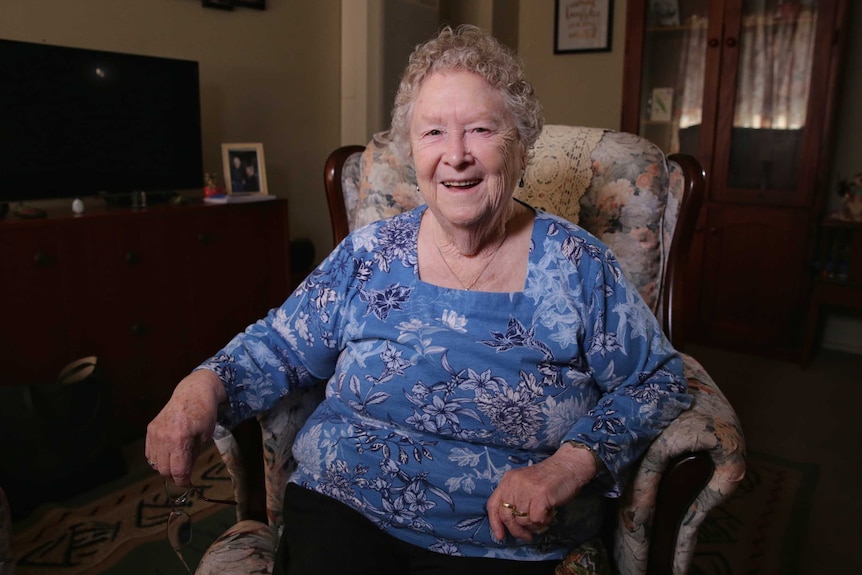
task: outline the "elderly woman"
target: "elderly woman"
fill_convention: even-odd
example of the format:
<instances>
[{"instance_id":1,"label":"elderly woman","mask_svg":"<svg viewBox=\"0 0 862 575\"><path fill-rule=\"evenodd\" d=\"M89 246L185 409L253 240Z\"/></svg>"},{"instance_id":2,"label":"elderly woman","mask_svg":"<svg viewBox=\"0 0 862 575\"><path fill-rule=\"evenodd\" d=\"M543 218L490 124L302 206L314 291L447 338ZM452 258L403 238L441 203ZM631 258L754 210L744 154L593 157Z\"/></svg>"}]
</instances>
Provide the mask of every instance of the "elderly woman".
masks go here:
<instances>
[{"instance_id":1,"label":"elderly woman","mask_svg":"<svg viewBox=\"0 0 862 575\"><path fill-rule=\"evenodd\" d=\"M268 408L293 389L328 380L326 397L298 435L292 451L299 465L285 492L285 522L276 573L474 573L549 574L571 547L595 537L601 528L603 498L617 493L629 467L663 428L690 404L680 359L606 247L580 227L512 199L542 125L540 106L515 55L475 27L446 28L412 54L396 98L391 135L415 170L424 206L355 231L333 251L284 304L250 327L183 381L147 431L146 456L161 474L187 485L195 455L212 434L216 419L229 426Z\"/></svg>"}]
</instances>

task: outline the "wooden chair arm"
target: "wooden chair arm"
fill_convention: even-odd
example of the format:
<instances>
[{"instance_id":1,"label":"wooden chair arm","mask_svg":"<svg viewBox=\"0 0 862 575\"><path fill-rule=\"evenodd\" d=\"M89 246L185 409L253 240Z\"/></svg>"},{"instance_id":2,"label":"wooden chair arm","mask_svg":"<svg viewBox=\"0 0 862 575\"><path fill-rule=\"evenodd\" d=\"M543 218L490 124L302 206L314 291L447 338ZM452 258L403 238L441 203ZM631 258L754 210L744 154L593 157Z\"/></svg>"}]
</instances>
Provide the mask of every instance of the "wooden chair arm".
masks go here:
<instances>
[{"instance_id":1,"label":"wooden chair arm","mask_svg":"<svg viewBox=\"0 0 862 575\"><path fill-rule=\"evenodd\" d=\"M366 146L356 145L346 145L338 148L331 153L325 162L324 173L324 184L328 204L332 230L333 246L337 245L350 233L343 193L342 180L342 169L348 157L355 153L364 151Z\"/></svg>"},{"instance_id":2,"label":"wooden chair arm","mask_svg":"<svg viewBox=\"0 0 862 575\"><path fill-rule=\"evenodd\" d=\"M244 478L245 501L246 509L243 519L251 519L267 524L265 471L261 429L257 419L250 419L241 423L231 431L242 467Z\"/></svg>"},{"instance_id":3,"label":"wooden chair arm","mask_svg":"<svg viewBox=\"0 0 862 575\"><path fill-rule=\"evenodd\" d=\"M668 255L667 267L665 272L662 307L663 317L659 318L667 336L676 349L683 351L686 338L685 320L694 316L685 292L685 272L699 214L701 210L705 193L706 179L705 170L695 157L684 154L672 154L667 158L680 166L684 176L684 192L674 235Z\"/></svg>"},{"instance_id":4,"label":"wooden chair arm","mask_svg":"<svg viewBox=\"0 0 862 575\"><path fill-rule=\"evenodd\" d=\"M706 486L714 471L714 464L708 452L703 451L680 456L671 461L659 485L651 536L647 564L647 575L672 573L677 547L678 532L682 520L698 493Z\"/></svg>"}]
</instances>

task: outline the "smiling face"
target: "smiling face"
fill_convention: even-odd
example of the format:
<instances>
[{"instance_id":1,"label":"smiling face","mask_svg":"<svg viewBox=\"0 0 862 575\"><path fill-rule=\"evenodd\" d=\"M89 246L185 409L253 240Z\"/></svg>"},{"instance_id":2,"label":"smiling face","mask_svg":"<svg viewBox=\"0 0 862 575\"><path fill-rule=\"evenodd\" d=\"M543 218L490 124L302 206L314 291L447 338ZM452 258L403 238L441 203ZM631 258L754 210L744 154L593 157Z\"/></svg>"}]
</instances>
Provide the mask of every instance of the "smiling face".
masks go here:
<instances>
[{"instance_id":1,"label":"smiling face","mask_svg":"<svg viewBox=\"0 0 862 575\"><path fill-rule=\"evenodd\" d=\"M423 83L416 97L410 126L410 140L418 184L429 209L443 228L451 231L456 228L482 234L492 232L504 224L510 210L511 198L525 163L525 151L519 140L514 123L499 93L482 78L465 70L432 74Z\"/></svg>"}]
</instances>

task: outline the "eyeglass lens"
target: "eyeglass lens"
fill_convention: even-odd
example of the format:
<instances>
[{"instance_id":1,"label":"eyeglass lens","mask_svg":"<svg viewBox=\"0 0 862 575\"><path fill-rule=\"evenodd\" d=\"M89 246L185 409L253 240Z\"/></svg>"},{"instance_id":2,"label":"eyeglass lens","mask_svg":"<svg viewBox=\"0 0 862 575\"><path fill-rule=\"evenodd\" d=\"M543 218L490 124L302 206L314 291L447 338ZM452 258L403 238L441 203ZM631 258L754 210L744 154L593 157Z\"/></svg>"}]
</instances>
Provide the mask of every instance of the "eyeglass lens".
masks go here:
<instances>
[{"instance_id":1,"label":"eyeglass lens","mask_svg":"<svg viewBox=\"0 0 862 575\"><path fill-rule=\"evenodd\" d=\"M168 521L168 539L171 545L175 550L179 550L190 542L192 537L192 524L191 517L183 511L173 510L169 516Z\"/></svg>"},{"instance_id":2,"label":"eyeglass lens","mask_svg":"<svg viewBox=\"0 0 862 575\"><path fill-rule=\"evenodd\" d=\"M192 491L203 500L208 502L231 505L236 505L237 501L206 498L198 487L192 486L188 488L180 487L165 479L165 492L171 511L168 517L167 528L167 535L169 543L188 573L192 573L181 552L182 548L189 544L192 538L192 518L181 508L188 505L189 496Z\"/></svg>"}]
</instances>

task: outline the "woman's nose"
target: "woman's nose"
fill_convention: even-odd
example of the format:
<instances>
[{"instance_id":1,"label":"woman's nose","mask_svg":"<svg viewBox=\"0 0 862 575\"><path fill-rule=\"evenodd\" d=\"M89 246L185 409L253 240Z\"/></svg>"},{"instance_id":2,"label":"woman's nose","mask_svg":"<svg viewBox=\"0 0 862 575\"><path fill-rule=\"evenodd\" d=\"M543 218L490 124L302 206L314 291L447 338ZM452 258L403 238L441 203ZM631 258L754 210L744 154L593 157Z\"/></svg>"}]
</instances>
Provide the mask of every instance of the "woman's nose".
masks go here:
<instances>
[{"instance_id":1,"label":"woman's nose","mask_svg":"<svg viewBox=\"0 0 862 575\"><path fill-rule=\"evenodd\" d=\"M448 138L447 161L452 165L460 165L468 161L470 154L468 150L465 136L463 134L453 135Z\"/></svg>"}]
</instances>

